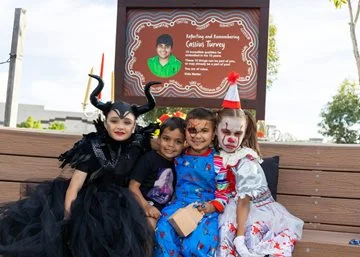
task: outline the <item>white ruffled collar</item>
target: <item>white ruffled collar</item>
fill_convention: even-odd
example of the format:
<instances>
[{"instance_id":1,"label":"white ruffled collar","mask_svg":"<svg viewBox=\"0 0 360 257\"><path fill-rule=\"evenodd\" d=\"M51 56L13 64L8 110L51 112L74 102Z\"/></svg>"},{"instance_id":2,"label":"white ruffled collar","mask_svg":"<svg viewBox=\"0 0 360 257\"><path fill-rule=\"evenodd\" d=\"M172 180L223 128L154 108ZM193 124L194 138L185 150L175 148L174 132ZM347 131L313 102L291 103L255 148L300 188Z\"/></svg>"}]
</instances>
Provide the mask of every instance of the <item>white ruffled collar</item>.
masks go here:
<instances>
[{"instance_id":1,"label":"white ruffled collar","mask_svg":"<svg viewBox=\"0 0 360 257\"><path fill-rule=\"evenodd\" d=\"M256 159L257 159L261 164L262 160L259 156L253 149L245 147L241 147L243 148L240 148L233 153L229 153L223 150L220 150L220 157L222 157L222 162L224 167L230 166L234 166L238 164L239 160L243 158L249 154L250 155Z\"/></svg>"}]
</instances>

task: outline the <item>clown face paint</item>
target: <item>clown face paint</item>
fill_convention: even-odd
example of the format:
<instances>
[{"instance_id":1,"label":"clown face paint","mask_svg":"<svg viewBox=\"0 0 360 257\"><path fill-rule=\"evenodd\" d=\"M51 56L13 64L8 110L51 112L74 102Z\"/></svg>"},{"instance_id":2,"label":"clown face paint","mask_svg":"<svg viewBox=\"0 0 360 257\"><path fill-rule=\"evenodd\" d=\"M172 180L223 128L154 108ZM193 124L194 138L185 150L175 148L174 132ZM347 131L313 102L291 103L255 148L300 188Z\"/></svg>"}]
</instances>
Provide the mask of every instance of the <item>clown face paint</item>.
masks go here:
<instances>
[{"instance_id":1,"label":"clown face paint","mask_svg":"<svg viewBox=\"0 0 360 257\"><path fill-rule=\"evenodd\" d=\"M244 118L227 117L223 117L220 122L217 126L216 131L216 135L217 135L220 148L229 153L235 152L239 147L240 147L245 135L246 129L246 119Z\"/></svg>"}]
</instances>

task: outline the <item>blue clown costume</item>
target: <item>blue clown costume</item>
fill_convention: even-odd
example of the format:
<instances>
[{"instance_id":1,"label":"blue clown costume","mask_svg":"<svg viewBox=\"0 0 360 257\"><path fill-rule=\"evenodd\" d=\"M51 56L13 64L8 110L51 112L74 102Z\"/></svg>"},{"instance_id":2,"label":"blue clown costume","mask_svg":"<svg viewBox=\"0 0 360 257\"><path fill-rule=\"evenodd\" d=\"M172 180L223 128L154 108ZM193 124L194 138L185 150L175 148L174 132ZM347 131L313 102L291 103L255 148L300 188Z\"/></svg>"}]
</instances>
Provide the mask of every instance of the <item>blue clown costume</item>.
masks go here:
<instances>
[{"instance_id":1,"label":"blue clown costume","mask_svg":"<svg viewBox=\"0 0 360 257\"><path fill-rule=\"evenodd\" d=\"M166 257L183 255L185 257L195 256L199 257L204 256L214 256L218 242L218 212L214 212L209 214L205 214L195 230L191 234L186 237L179 237L174 229L168 221L169 217L180 208L184 207L192 203L197 202L215 201L222 206L226 206L227 198L217 189L221 187L222 179L222 174L218 174L220 169L214 164L214 155L215 151L210 149L205 155L189 155L186 152L175 160L175 165L177 176L177 182L175 192L175 199L166 207L162 210L162 216L158 222L155 234L156 240L156 244L154 256L158 257L162 256Z\"/></svg>"}]
</instances>

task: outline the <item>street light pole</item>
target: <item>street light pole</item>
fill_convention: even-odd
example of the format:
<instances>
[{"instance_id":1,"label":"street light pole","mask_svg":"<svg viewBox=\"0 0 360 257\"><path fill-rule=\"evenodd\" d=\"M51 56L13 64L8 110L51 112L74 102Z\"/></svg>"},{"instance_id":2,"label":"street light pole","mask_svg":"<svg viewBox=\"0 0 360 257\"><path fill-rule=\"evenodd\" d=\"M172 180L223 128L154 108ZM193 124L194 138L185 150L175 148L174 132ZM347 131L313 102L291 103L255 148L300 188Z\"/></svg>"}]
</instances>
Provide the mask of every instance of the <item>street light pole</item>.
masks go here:
<instances>
[{"instance_id":1,"label":"street light pole","mask_svg":"<svg viewBox=\"0 0 360 257\"><path fill-rule=\"evenodd\" d=\"M18 90L20 83L21 74L22 68L23 46L25 27L25 18L26 10L21 8L15 8L15 15L11 48L9 69L7 93L5 106L4 125L6 127L16 127L17 123L18 102L17 101Z\"/></svg>"}]
</instances>

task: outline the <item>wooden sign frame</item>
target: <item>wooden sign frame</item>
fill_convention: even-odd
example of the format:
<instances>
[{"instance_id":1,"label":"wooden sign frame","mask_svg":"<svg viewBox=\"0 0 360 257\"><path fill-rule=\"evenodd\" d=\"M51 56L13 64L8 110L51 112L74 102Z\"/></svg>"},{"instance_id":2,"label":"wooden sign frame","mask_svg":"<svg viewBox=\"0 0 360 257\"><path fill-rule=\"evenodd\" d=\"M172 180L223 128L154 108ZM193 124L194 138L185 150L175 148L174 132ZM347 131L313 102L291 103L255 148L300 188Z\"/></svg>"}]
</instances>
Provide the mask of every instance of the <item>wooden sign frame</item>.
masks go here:
<instances>
[{"instance_id":1,"label":"wooden sign frame","mask_svg":"<svg viewBox=\"0 0 360 257\"><path fill-rule=\"evenodd\" d=\"M121 100L131 103L143 104L146 100L143 95L135 96L130 96L125 94L124 85L124 79L126 60L127 56L126 51L126 45L128 20L127 16L129 11L135 10L155 10L159 9L159 11L166 9L183 10L189 9L194 10L218 9L225 10L244 10L255 9L259 11L258 32L257 65L256 69L257 73L256 84L256 95L255 99L250 99L242 98L240 93L242 108L247 109L256 109L256 116L257 120L265 120L266 83L267 63L268 29L269 17L269 0L209 0L138 0L118 0L116 41L115 62L115 99ZM180 97L164 97L156 96L157 106L164 106L197 107L201 106L212 108L217 108L221 106L223 98L202 98Z\"/></svg>"}]
</instances>

